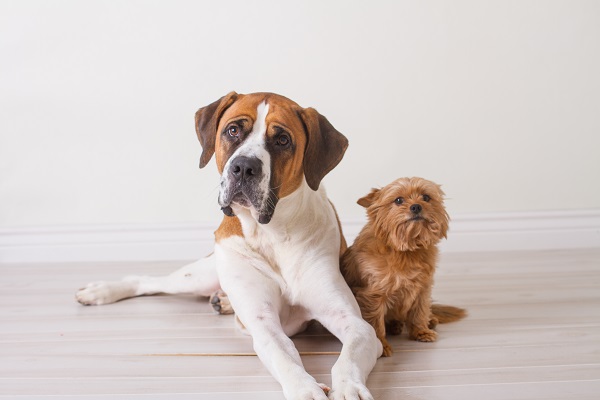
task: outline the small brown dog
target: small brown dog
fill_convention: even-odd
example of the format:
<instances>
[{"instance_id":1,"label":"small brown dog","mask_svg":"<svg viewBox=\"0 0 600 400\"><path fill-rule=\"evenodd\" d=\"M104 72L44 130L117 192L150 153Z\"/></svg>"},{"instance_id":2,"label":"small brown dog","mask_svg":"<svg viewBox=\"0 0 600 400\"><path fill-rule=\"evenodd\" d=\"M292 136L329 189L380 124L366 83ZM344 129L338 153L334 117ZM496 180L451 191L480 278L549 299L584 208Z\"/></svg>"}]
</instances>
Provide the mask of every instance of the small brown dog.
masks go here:
<instances>
[{"instance_id":1,"label":"small brown dog","mask_svg":"<svg viewBox=\"0 0 600 400\"><path fill-rule=\"evenodd\" d=\"M439 185L421 178L401 178L381 189L374 189L366 196L358 200L358 204L367 209L368 221L353 244L344 254L341 261L342 273L355 295L361 309L363 318L372 325L383 345L383 356L391 356L392 349L386 339L386 327L389 334L399 334L405 324L410 338L418 341L431 342L436 340L437 334L433 329L439 323L451 322L463 318L466 314L465 310L455 307L431 304L431 293L438 252L436 244L447 234L449 217L444 207L443 192Z\"/></svg>"}]
</instances>

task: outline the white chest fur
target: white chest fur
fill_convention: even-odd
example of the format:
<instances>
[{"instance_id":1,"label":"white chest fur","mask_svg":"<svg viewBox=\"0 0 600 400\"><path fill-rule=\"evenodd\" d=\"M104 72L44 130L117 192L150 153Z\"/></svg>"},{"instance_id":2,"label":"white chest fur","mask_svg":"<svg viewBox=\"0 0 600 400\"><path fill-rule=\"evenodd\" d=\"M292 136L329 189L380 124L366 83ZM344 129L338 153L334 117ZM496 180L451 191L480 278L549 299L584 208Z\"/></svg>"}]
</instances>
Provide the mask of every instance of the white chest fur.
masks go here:
<instances>
[{"instance_id":1,"label":"white chest fur","mask_svg":"<svg viewBox=\"0 0 600 400\"><path fill-rule=\"evenodd\" d=\"M327 198L325 190L322 185L318 191L312 191L305 182L299 189L289 196L280 200L273 218L269 224L259 224L247 209L233 209L242 223L244 238L234 237L222 241L220 245L228 247L244 257L251 266L278 283L283 295L293 304L299 294L292 289L303 286L295 284L319 262L325 259L334 260L332 265L337 265L340 245L340 233L334 210Z\"/></svg>"}]
</instances>

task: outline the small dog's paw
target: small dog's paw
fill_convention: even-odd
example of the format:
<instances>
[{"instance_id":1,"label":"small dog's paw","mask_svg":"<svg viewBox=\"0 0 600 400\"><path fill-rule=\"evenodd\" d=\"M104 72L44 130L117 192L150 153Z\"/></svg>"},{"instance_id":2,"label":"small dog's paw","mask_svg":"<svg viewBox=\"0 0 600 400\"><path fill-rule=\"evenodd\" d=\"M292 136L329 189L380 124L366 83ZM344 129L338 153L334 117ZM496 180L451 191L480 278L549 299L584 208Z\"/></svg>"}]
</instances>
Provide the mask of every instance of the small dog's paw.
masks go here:
<instances>
[{"instance_id":1,"label":"small dog's paw","mask_svg":"<svg viewBox=\"0 0 600 400\"><path fill-rule=\"evenodd\" d=\"M210 303L214 311L219 314L225 315L235 313L229 301L227 294L221 290L219 290L210 296Z\"/></svg>"},{"instance_id":2,"label":"small dog's paw","mask_svg":"<svg viewBox=\"0 0 600 400\"><path fill-rule=\"evenodd\" d=\"M424 342L433 342L437 340L437 334L434 330L427 329L425 330L416 331L412 333L410 338L417 341Z\"/></svg>"},{"instance_id":3,"label":"small dog's paw","mask_svg":"<svg viewBox=\"0 0 600 400\"><path fill-rule=\"evenodd\" d=\"M389 322L386 325L386 332L387 334L396 336L402 333L403 325L402 321L394 320Z\"/></svg>"},{"instance_id":4,"label":"small dog's paw","mask_svg":"<svg viewBox=\"0 0 600 400\"><path fill-rule=\"evenodd\" d=\"M364 384L358 382L344 381L342 385L334 385L333 390L329 394L329 399L332 400L358 399L365 400L373 400L373 397L370 392Z\"/></svg>"},{"instance_id":5,"label":"small dog's paw","mask_svg":"<svg viewBox=\"0 0 600 400\"><path fill-rule=\"evenodd\" d=\"M429 321L428 328L431 329L435 329L439 323L439 321L437 317L433 316L432 315Z\"/></svg>"}]
</instances>

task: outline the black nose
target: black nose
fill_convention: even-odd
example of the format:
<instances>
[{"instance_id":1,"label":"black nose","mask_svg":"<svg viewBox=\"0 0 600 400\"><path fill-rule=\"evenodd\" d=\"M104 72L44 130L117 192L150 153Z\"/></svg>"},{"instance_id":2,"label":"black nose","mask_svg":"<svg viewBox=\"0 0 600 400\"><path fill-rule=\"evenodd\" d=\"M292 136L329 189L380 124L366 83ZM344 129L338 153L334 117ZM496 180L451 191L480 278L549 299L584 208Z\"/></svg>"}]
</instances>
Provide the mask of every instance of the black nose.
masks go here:
<instances>
[{"instance_id":1,"label":"black nose","mask_svg":"<svg viewBox=\"0 0 600 400\"><path fill-rule=\"evenodd\" d=\"M253 158L242 156L240 156L233 160L230 169L232 175L238 179L244 179L259 175L261 173L262 163L258 158Z\"/></svg>"},{"instance_id":2,"label":"black nose","mask_svg":"<svg viewBox=\"0 0 600 400\"><path fill-rule=\"evenodd\" d=\"M419 204L414 204L410 206L410 211L415 214L419 214L422 210L422 206Z\"/></svg>"}]
</instances>

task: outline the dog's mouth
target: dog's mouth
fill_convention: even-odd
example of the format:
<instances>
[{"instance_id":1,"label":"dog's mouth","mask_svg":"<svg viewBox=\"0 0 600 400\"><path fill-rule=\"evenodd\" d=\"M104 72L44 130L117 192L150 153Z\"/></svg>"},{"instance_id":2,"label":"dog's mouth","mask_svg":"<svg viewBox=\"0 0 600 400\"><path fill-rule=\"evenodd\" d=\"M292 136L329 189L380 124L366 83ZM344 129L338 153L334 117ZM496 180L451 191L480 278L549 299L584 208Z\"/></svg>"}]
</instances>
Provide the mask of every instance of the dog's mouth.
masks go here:
<instances>
[{"instance_id":1,"label":"dog's mouth","mask_svg":"<svg viewBox=\"0 0 600 400\"><path fill-rule=\"evenodd\" d=\"M232 204L236 204L240 206L245 208L249 208L252 207L252 203L247 196L242 193L243 192L239 192L235 194L234 195L231 202Z\"/></svg>"},{"instance_id":2,"label":"dog's mouth","mask_svg":"<svg viewBox=\"0 0 600 400\"><path fill-rule=\"evenodd\" d=\"M252 205L249 199L241 193L236 193L233 197L229 203L230 204L222 205L221 209L224 214L231 217L235 216L235 212L233 210L231 205L236 205L240 206L244 208L250 208Z\"/></svg>"},{"instance_id":3,"label":"dog's mouth","mask_svg":"<svg viewBox=\"0 0 600 400\"><path fill-rule=\"evenodd\" d=\"M423 216L419 215L415 216L414 216L408 219L409 222L426 221L426 220Z\"/></svg>"},{"instance_id":4,"label":"dog's mouth","mask_svg":"<svg viewBox=\"0 0 600 400\"><path fill-rule=\"evenodd\" d=\"M222 191L219 197L219 203L224 214L231 217L236 215L236 210L245 209L249 210L255 219L262 224L266 224L270 222L273 216L277 199L276 195L270 196L266 196L251 188L246 185L241 185L229 191Z\"/></svg>"}]
</instances>

